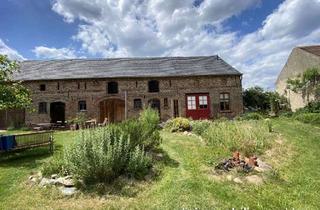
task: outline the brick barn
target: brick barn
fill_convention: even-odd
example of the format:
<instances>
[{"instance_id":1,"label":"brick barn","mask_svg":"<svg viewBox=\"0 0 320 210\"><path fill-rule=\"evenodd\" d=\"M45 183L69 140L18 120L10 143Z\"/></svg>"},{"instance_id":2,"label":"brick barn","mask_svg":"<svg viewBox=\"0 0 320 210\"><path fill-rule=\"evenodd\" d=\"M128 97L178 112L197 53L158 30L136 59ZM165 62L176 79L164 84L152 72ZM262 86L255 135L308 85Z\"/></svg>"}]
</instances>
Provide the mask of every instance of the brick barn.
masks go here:
<instances>
[{"instance_id":1,"label":"brick barn","mask_svg":"<svg viewBox=\"0 0 320 210\"><path fill-rule=\"evenodd\" d=\"M14 76L16 80L21 80L32 92L33 107L35 111L25 113L25 120L27 124L64 122L76 117L79 112L85 113L88 119L95 119L99 122L103 122L107 118L109 122L118 122L128 118L136 117L143 108L149 105L158 110L162 121L179 116L197 119L214 119L222 116L231 118L243 112L241 73L228 64L218 56L202 56L200 57L174 57L91 59L54 60L46 61L25 61L20 64L20 72Z\"/></svg>"}]
</instances>

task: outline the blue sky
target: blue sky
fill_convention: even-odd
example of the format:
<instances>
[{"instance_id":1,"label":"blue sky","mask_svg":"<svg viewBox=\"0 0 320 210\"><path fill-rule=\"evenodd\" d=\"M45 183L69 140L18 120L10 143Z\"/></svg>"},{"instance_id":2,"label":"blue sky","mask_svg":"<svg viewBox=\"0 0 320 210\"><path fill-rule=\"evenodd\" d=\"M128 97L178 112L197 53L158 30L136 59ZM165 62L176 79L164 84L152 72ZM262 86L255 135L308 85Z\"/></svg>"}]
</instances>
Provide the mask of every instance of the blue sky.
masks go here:
<instances>
[{"instance_id":1,"label":"blue sky","mask_svg":"<svg viewBox=\"0 0 320 210\"><path fill-rule=\"evenodd\" d=\"M186 0L124 0L118 1L90 0L2 0L0 6L0 53L7 54L13 59L52 59L106 57L161 56L219 55L228 62L239 70L244 73L244 87L259 85L272 90L277 75L281 70L292 48L298 45L320 44L320 0Z\"/></svg>"}]
</instances>

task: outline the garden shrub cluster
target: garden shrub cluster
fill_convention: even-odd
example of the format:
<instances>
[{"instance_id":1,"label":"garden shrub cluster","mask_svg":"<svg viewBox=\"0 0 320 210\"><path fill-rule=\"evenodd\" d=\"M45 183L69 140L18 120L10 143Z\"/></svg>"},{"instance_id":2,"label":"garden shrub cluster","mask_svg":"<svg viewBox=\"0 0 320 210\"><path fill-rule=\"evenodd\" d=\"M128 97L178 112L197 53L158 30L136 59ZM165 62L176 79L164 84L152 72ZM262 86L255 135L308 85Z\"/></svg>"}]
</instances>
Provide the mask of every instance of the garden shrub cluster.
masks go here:
<instances>
[{"instance_id":1,"label":"garden shrub cluster","mask_svg":"<svg viewBox=\"0 0 320 210\"><path fill-rule=\"evenodd\" d=\"M297 120L304 123L309 123L315 125L320 125L320 113L301 113L293 115L293 119Z\"/></svg>"},{"instance_id":2,"label":"garden shrub cluster","mask_svg":"<svg viewBox=\"0 0 320 210\"><path fill-rule=\"evenodd\" d=\"M247 112L249 113L245 113L238 117L236 117L236 120L260 120L264 119L263 115L257 112Z\"/></svg>"},{"instance_id":3,"label":"garden shrub cluster","mask_svg":"<svg viewBox=\"0 0 320 210\"><path fill-rule=\"evenodd\" d=\"M202 122L200 121L193 123L194 132L202 136L206 140L209 145L216 147L221 147L230 152L237 150L243 153L248 156L255 154L260 154L271 146L273 139L273 134L269 132L270 126L266 121L258 120L260 121L253 120L251 121L215 121L211 122L207 121ZM208 128L204 129L199 129L200 125L204 125Z\"/></svg>"},{"instance_id":4,"label":"garden shrub cluster","mask_svg":"<svg viewBox=\"0 0 320 210\"><path fill-rule=\"evenodd\" d=\"M178 132L187 131L191 130L191 124L189 119L181 117L177 117L179 118L174 118L167 121L165 125L165 129L170 131L171 132Z\"/></svg>"},{"instance_id":5,"label":"garden shrub cluster","mask_svg":"<svg viewBox=\"0 0 320 210\"><path fill-rule=\"evenodd\" d=\"M61 172L61 169L77 178L82 180L86 183L109 183L121 175L125 175L137 178L141 178L148 173L152 165L152 160L148 153L151 150L155 149L160 144L161 140L158 126L159 122L159 117L157 112L149 108L142 112L138 120L132 120L121 123L93 129L80 130L73 144L69 145L64 151L62 158L58 160L53 160L43 167L43 173L48 175Z\"/></svg>"},{"instance_id":6,"label":"garden shrub cluster","mask_svg":"<svg viewBox=\"0 0 320 210\"><path fill-rule=\"evenodd\" d=\"M211 124L212 122L208 120L198 120L196 121L191 121L192 131L194 133L200 136L206 131Z\"/></svg>"}]
</instances>

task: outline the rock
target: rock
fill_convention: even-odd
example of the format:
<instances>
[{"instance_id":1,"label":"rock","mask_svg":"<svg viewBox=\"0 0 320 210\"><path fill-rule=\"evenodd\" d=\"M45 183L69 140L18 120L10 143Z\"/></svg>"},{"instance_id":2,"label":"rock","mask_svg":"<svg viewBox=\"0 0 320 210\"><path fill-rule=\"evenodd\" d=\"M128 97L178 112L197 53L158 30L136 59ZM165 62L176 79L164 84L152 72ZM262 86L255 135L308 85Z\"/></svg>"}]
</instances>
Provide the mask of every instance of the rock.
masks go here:
<instances>
[{"instance_id":1,"label":"rock","mask_svg":"<svg viewBox=\"0 0 320 210\"><path fill-rule=\"evenodd\" d=\"M232 175L227 175L226 178L228 181L232 181L233 177Z\"/></svg>"},{"instance_id":2,"label":"rock","mask_svg":"<svg viewBox=\"0 0 320 210\"><path fill-rule=\"evenodd\" d=\"M51 179L57 179L58 178L58 174L52 174L51 177Z\"/></svg>"},{"instance_id":3,"label":"rock","mask_svg":"<svg viewBox=\"0 0 320 210\"><path fill-rule=\"evenodd\" d=\"M244 183L243 182L239 177L237 177L233 179L233 182L240 184Z\"/></svg>"},{"instance_id":4,"label":"rock","mask_svg":"<svg viewBox=\"0 0 320 210\"><path fill-rule=\"evenodd\" d=\"M42 178L39 184L40 187L42 187L50 185L51 183L50 179L44 178Z\"/></svg>"},{"instance_id":5,"label":"rock","mask_svg":"<svg viewBox=\"0 0 320 210\"><path fill-rule=\"evenodd\" d=\"M59 189L64 196L70 196L74 195L77 191L78 190L74 187L59 187Z\"/></svg>"},{"instance_id":6,"label":"rock","mask_svg":"<svg viewBox=\"0 0 320 210\"><path fill-rule=\"evenodd\" d=\"M223 177L218 175L212 175L211 178L215 181L219 182L223 181Z\"/></svg>"},{"instance_id":7,"label":"rock","mask_svg":"<svg viewBox=\"0 0 320 210\"><path fill-rule=\"evenodd\" d=\"M245 178L248 183L252 184L259 185L263 184L263 180L260 176L256 175L250 175L252 176L248 176Z\"/></svg>"},{"instance_id":8,"label":"rock","mask_svg":"<svg viewBox=\"0 0 320 210\"><path fill-rule=\"evenodd\" d=\"M259 172L264 172L272 170L272 167L266 163L259 159L257 159L257 162L258 166L253 169Z\"/></svg>"},{"instance_id":9,"label":"rock","mask_svg":"<svg viewBox=\"0 0 320 210\"><path fill-rule=\"evenodd\" d=\"M184 135L188 135L188 131L184 131L183 133Z\"/></svg>"},{"instance_id":10,"label":"rock","mask_svg":"<svg viewBox=\"0 0 320 210\"><path fill-rule=\"evenodd\" d=\"M74 186L74 182L73 179L67 179L65 177L62 183L64 186L69 187L73 187Z\"/></svg>"}]
</instances>

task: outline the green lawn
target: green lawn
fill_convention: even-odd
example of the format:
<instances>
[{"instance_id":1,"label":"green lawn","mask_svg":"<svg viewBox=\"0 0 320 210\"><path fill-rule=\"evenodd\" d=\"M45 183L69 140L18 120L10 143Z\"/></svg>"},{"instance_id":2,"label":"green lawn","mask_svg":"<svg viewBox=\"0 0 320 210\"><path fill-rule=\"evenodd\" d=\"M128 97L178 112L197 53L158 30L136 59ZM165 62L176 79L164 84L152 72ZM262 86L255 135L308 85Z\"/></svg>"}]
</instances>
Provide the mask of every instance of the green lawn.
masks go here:
<instances>
[{"instance_id":1,"label":"green lawn","mask_svg":"<svg viewBox=\"0 0 320 210\"><path fill-rule=\"evenodd\" d=\"M317 209L320 205L320 160L319 156L320 146L320 128L294 121L284 120L273 120L274 130L280 134L281 141L274 149L270 160L277 172L269 178L266 184L261 186L241 185L230 182L216 182L210 176L211 163L224 157L227 153L220 148L207 147L200 139L179 134L173 134L162 131L163 141L162 148L168 155L161 174L156 180L141 182L132 186L124 186L121 192L108 194L109 195L101 197L91 194L80 194L73 198L63 198L55 189L40 189L27 184L29 173L38 171L44 161L50 158L47 152L47 148L34 150L15 155L0 157L0 209L42 209L46 208L53 209L89 209L93 208L108 209L131 209L206 209L215 207L219 209L250 207L250 209ZM68 132L61 132L55 134L57 153L61 151L64 145L72 142L74 133Z\"/></svg>"}]
</instances>

